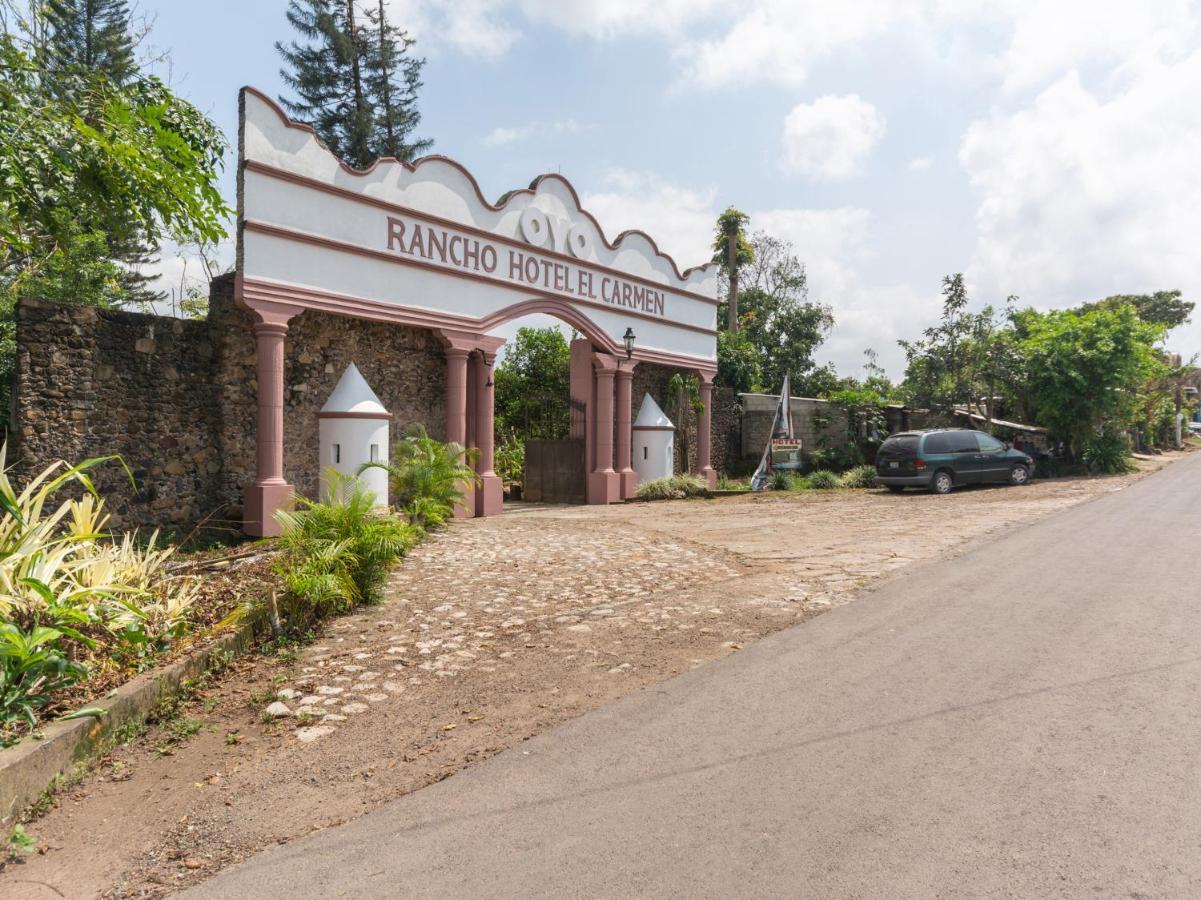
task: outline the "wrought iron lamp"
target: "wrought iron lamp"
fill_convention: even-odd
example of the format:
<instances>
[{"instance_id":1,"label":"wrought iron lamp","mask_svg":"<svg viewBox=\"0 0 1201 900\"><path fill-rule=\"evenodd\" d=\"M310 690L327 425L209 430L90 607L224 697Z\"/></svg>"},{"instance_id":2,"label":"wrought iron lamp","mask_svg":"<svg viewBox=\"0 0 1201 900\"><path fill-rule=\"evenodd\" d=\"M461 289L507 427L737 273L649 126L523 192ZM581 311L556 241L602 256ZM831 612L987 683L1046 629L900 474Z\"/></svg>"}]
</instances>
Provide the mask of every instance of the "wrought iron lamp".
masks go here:
<instances>
[{"instance_id":1,"label":"wrought iron lamp","mask_svg":"<svg viewBox=\"0 0 1201 900\"><path fill-rule=\"evenodd\" d=\"M636 337L631 327L628 326L623 337L623 341L627 357L627 360L631 359Z\"/></svg>"}]
</instances>

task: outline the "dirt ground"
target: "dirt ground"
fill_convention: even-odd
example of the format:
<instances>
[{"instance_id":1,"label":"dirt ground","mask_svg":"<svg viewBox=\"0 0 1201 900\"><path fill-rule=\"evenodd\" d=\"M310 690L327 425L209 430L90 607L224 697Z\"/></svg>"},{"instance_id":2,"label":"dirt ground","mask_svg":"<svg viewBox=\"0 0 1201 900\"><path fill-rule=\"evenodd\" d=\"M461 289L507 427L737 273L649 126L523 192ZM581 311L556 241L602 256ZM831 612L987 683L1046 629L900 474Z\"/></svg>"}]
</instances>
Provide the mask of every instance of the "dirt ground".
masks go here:
<instances>
[{"instance_id":1,"label":"dirt ground","mask_svg":"<svg viewBox=\"0 0 1201 900\"><path fill-rule=\"evenodd\" d=\"M1175 458L1169 455L1141 463L1139 475L1039 482L1024 488L971 487L944 497L915 493L895 496L879 490L800 493L605 507L520 507L497 518L457 523L418 548L395 572L386 602L329 623L314 643L292 654L254 656L237 663L170 722L118 749L27 827L39 850L0 873L0 894L7 898L159 897L196 882L264 847L343 823L590 709L736 651L750 642L854 599L862 588L917 562L951 555L988 535L1121 488ZM264 715L270 702L282 703L278 720Z\"/></svg>"}]
</instances>

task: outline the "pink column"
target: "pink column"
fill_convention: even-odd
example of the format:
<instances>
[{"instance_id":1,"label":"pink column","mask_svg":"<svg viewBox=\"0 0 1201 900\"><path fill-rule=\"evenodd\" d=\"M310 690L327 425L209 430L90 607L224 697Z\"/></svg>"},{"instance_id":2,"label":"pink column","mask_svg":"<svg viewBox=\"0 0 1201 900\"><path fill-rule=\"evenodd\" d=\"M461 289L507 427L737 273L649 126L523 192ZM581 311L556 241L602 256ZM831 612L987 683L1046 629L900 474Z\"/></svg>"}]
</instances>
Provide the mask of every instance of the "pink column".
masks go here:
<instances>
[{"instance_id":1,"label":"pink column","mask_svg":"<svg viewBox=\"0 0 1201 900\"><path fill-rule=\"evenodd\" d=\"M614 502L620 499L620 478L613 468L614 413L614 383L617 366L617 359L606 354L594 353L595 389L595 426L593 430L594 456L594 470L588 475L587 498L589 504L602 504Z\"/></svg>"},{"instance_id":2,"label":"pink column","mask_svg":"<svg viewBox=\"0 0 1201 900\"><path fill-rule=\"evenodd\" d=\"M705 478L711 488L716 488L717 476L711 465L711 438L712 396L713 390L712 373L699 372L699 390L702 407L697 426L697 446L696 473Z\"/></svg>"},{"instance_id":3,"label":"pink column","mask_svg":"<svg viewBox=\"0 0 1201 900\"><path fill-rule=\"evenodd\" d=\"M467 436L467 382L469 349L451 345L445 351L447 360L446 407L447 422L446 431L446 440L466 447ZM471 486L467 484L464 503L455 506L455 518L466 518L474 516L474 503Z\"/></svg>"},{"instance_id":4,"label":"pink column","mask_svg":"<svg viewBox=\"0 0 1201 900\"><path fill-rule=\"evenodd\" d=\"M477 356L475 391L476 409L476 437L479 454L477 469L481 482L476 491L475 504L475 516L496 515L503 511L503 482L494 472L495 457L494 442L494 380L492 376L495 353L482 349Z\"/></svg>"},{"instance_id":5,"label":"pink column","mask_svg":"<svg viewBox=\"0 0 1201 900\"><path fill-rule=\"evenodd\" d=\"M274 512L291 506L293 489L284 479L283 433L284 343L288 329L287 322L296 311L278 304L260 304L249 307L261 318L254 326L257 349L257 375L258 409L256 439L256 479L246 490L243 516L244 531L255 536L273 536L280 533Z\"/></svg>"},{"instance_id":6,"label":"pink column","mask_svg":"<svg viewBox=\"0 0 1201 900\"><path fill-rule=\"evenodd\" d=\"M632 376L635 363L625 361L619 363L616 379L617 432L616 437L616 466L620 481L620 498L627 499L634 496L637 486L637 475L631 467L632 439Z\"/></svg>"}]
</instances>

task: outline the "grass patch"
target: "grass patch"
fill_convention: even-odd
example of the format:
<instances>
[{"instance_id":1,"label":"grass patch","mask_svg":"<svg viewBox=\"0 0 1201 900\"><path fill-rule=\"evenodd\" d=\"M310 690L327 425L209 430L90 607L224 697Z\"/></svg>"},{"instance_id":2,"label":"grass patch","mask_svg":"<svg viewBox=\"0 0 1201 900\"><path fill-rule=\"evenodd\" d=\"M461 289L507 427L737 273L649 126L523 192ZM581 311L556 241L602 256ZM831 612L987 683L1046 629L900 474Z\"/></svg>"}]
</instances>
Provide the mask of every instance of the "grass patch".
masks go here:
<instances>
[{"instance_id":1,"label":"grass patch","mask_svg":"<svg viewBox=\"0 0 1201 900\"><path fill-rule=\"evenodd\" d=\"M653 480L639 485L636 496L639 500L675 500L693 497L707 497L710 493L707 482L701 477L693 475L679 475L671 477Z\"/></svg>"}]
</instances>

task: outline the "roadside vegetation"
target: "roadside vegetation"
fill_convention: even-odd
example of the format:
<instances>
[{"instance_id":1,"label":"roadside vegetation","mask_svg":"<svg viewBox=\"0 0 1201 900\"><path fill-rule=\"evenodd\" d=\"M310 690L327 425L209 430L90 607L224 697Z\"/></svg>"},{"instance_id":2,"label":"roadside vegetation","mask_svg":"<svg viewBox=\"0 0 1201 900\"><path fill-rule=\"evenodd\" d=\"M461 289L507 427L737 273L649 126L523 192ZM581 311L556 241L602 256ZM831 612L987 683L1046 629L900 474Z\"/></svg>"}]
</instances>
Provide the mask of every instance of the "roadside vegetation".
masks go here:
<instances>
[{"instance_id":1,"label":"roadside vegetation","mask_svg":"<svg viewBox=\"0 0 1201 900\"><path fill-rule=\"evenodd\" d=\"M157 546L157 532L143 544L129 534L117 540L105 532L108 516L87 471L112 459L90 459L72 467L62 462L46 468L18 491L4 470L5 450L0 452L0 744L5 746L34 728L44 711L54 706L58 696L82 680L115 673L126 678L147 666L188 631L189 615L198 591L195 578L172 575L166 567L175 549Z\"/></svg>"},{"instance_id":2,"label":"roadside vegetation","mask_svg":"<svg viewBox=\"0 0 1201 900\"><path fill-rule=\"evenodd\" d=\"M89 459L73 467L60 461L17 488L4 470L4 451L0 448L0 747L35 732L40 722L123 682L200 638L265 612L275 638L290 641L306 638L323 619L382 599L390 570L432 530L446 523L475 477L463 447L440 443L417 429L400 442L388 471L397 506L383 509L357 479L328 472L329 495L322 501L298 498L295 510L278 513L282 536L257 545L270 566L242 572L215 604L205 592L208 579L177 558L177 548L160 545L157 531L146 538L134 533L115 535L105 531L109 517L88 473L98 465L121 465L115 458ZM74 715L99 714L86 709Z\"/></svg>"}]
</instances>

